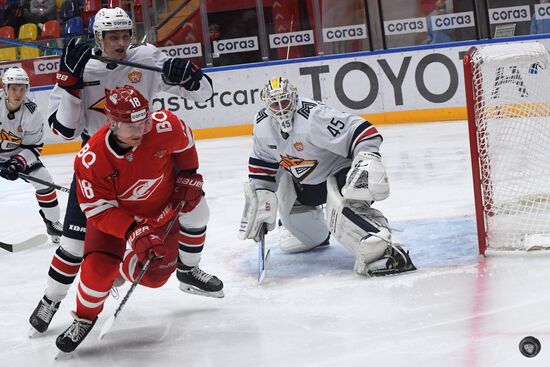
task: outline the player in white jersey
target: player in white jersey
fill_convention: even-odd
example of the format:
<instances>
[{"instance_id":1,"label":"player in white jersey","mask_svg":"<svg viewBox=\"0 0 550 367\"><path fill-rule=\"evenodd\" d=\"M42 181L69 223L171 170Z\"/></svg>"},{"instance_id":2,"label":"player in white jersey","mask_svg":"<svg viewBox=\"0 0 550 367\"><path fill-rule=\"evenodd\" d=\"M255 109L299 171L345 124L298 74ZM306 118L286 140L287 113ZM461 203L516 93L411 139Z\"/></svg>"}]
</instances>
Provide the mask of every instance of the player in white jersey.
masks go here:
<instances>
[{"instance_id":1,"label":"player in white jersey","mask_svg":"<svg viewBox=\"0 0 550 367\"><path fill-rule=\"evenodd\" d=\"M260 231L275 229L278 209L281 235L280 246L284 252L303 252L329 244L330 233L356 257L354 271L360 275L374 276L394 274L415 269L408 254L392 236L387 220L380 211L372 207L373 202L386 199L389 195L389 184L379 151L382 137L374 126L361 117L336 110L320 102L299 97L296 88L286 79L277 77L271 79L262 91L261 97L266 106L256 114L254 121L253 147L249 160L249 182L245 184L245 207L239 233L240 239L259 239ZM326 219L323 210L322 204L326 204Z\"/></svg>"},{"instance_id":2,"label":"player in white jersey","mask_svg":"<svg viewBox=\"0 0 550 367\"><path fill-rule=\"evenodd\" d=\"M52 177L39 158L43 145L43 130L44 122L38 106L26 97L30 85L29 78L24 69L17 67L6 69L2 77L3 93L0 98L0 124L0 176L8 180L17 180L20 172L45 181L52 182ZM29 180L36 190L35 195L40 208L39 213L46 225L47 232L51 237L52 242L59 243L62 232L62 225L59 221L60 217L60 210L55 189Z\"/></svg>"},{"instance_id":3,"label":"player in white jersey","mask_svg":"<svg viewBox=\"0 0 550 367\"><path fill-rule=\"evenodd\" d=\"M81 135L85 145L89 137L107 122L103 107L108 90L130 84L148 100L152 100L158 91L167 91L189 99L203 102L212 97L213 92L211 79L202 73L199 67L186 59L168 57L154 46L146 44L137 46L131 46L133 27L132 21L120 7L113 9L102 9L96 14L93 27L97 48L92 49L86 44L73 39L68 43L60 60L60 70L56 77L57 83L52 92L49 103L49 125L54 132L67 139L72 139ZM83 258L86 218L80 209L76 195L74 178L70 190L61 243L51 262L47 287L44 295L28 321L37 332L44 332L79 271ZM163 73L156 72L115 63L105 63L90 57L99 53L114 59L128 61L162 68Z\"/></svg>"}]
</instances>

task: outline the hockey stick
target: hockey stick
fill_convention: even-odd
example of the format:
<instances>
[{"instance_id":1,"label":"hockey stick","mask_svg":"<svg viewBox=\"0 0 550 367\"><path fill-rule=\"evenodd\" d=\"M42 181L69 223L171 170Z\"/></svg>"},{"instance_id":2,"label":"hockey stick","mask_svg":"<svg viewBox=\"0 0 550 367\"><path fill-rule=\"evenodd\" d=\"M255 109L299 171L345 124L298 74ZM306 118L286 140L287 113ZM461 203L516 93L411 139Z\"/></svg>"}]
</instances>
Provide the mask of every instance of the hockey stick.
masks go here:
<instances>
[{"instance_id":1,"label":"hockey stick","mask_svg":"<svg viewBox=\"0 0 550 367\"><path fill-rule=\"evenodd\" d=\"M128 61L115 59L105 56L92 55L91 58L101 61L105 63L112 63L124 65L152 71L156 72L163 73L162 68ZM0 38L0 43L5 43L14 45L18 46L36 48L43 50L55 52L59 54L63 53L63 49L43 46L38 44L25 42L3 38Z\"/></svg>"},{"instance_id":2,"label":"hockey stick","mask_svg":"<svg viewBox=\"0 0 550 367\"><path fill-rule=\"evenodd\" d=\"M47 235L43 234L39 234L41 235L36 235L26 240L16 243L10 243L0 242L0 248L10 252L17 252L29 249L40 245L46 242L48 239Z\"/></svg>"},{"instance_id":3,"label":"hockey stick","mask_svg":"<svg viewBox=\"0 0 550 367\"><path fill-rule=\"evenodd\" d=\"M108 318L102 327L98 339L102 340L112 327L115 321L118 316L131 295L145 274L150 265L155 258L151 257L146 261L137 277L133 282L130 288L120 303L114 314ZM185 202L181 201L176 208L176 215L172 218L167 227L164 236L162 240L164 243L174 224L178 219L179 213Z\"/></svg>"},{"instance_id":4,"label":"hockey stick","mask_svg":"<svg viewBox=\"0 0 550 367\"><path fill-rule=\"evenodd\" d=\"M23 179L28 181L32 181L58 190L67 193L69 193L69 188L64 187L44 180L22 173L18 173L19 177Z\"/></svg>"},{"instance_id":5,"label":"hockey stick","mask_svg":"<svg viewBox=\"0 0 550 367\"><path fill-rule=\"evenodd\" d=\"M258 284L262 284L265 277L270 256L270 250L268 249L266 253L265 244L265 235L267 232L267 224L264 223L260 230L260 237L258 243L259 254L258 273Z\"/></svg>"}]
</instances>

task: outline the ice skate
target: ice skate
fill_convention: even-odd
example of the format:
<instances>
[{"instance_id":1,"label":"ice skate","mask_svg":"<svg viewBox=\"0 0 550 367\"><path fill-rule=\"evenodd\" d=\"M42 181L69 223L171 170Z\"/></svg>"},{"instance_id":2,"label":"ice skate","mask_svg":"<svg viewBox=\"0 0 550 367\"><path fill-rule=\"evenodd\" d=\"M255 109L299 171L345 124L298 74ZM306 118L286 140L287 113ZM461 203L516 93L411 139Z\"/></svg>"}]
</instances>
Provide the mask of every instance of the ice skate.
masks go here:
<instances>
[{"instance_id":1,"label":"ice skate","mask_svg":"<svg viewBox=\"0 0 550 367\"><path fill-rule=\"evenodd\" d=\"M91 320L80 318L79 319L75 312L71 312L74 319L73 323L61 334L57 337L56 341L56 345L61 352L66 353L70 353L74 351L86 337L92 329L95 324L97 317L92 321ZM58 354L59 357L63 354Z\"/></svg>"},{"instance_id":2,"label":"ice skate","mask_svg":"<svg viewBox=\"0 0 550 367\"><path fill-rule=\"evenodd\" d=\"M61 222L59 221L54 222L47 219L44 214L42 210L39 211L39 212L46 226L47 232L47 234L51 236L51 241L55 244L59 244L63 231L63 226Z\"/></svg>"},{"instance_id":3,"label":"ice skate","mask_svg":"<svg viewBox=\"0 0 550 367\"><path fill-rule=\"evenodd\" d=\"M178 261L177 272L177 277L180 282L180 289L185 292L209 297L220 298L224 298L223 286L223 282L216 277L203 271L197 266L190 268Z\"/></svg>"},{"instance_id":4,"label":"ice skate","mask_svg":"<svg viewBox=\"0 0 550 367\"><path fill-rule=\"evenodd\" d=\"M29 333L29 337L33 337L37 333L41 333L45 332L48 328L53 318L59 307L60 302L54 302L49 300L45 295L40 301L31 315L29 321L32 327Z\"/></svg>"}]
</instances>

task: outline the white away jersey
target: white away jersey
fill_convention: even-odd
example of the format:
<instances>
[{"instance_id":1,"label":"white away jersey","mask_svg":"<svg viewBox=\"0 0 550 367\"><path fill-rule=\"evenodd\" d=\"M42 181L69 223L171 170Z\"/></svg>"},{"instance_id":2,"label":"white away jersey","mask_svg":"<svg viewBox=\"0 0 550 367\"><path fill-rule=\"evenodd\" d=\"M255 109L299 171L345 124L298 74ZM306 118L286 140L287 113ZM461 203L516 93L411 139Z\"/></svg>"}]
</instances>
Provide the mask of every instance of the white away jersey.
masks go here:
<instances>
[{"instance_id":1,"label":"white away jersey","mask_svg":"<svg viewBox=\"0 0 550 367\"><path fill-rule=\"evenodd\" d=\"M0 97L0 163L8 161L13 156L17 154L24 158L28 165L32 165L39 158L43 145L43 129L44 121L37 105L33 102L26 98L18 110L14 112L9 112L6 106L4 93Z\"/></svg>"},{"instance_id":2,"label":"white away jersey","mask_svg":"<svg viewBox=\"0 0 550 367\"><path fill-rule=\"evenodd\" d=\"M249 177L253 186L257 188L266 188L275 191L277 186L276 178L280 167L292 176L295 181L302 184L315 185L326 181L328 177L345 168L350 167L354 156L360 151L378 152L382 139L376 128L367 121L358 116L336 110L320 102L304 98L299 98L294 116L294 123L292 131L288 134L282 133L276 120L268 115L265 108L256 113L253 134L253 147L249 162Z\"/></svg>"},{"instance_id":3,"label":"white away jersey","mask_svg":"<svg viewBox=\"0 0 550 367\"><path fill-rule=\"evenodd\" d=\"M49 124L53 131L67 139L72 139L79 136L84 130L90 136L106 123L106 117L103 111L106 95L109 90L126 85L133 85L152 105L152 100L159 91L164 91L190 99L202 102L211 97L213 91L208 77L203 77L200 82L200 88L196 91L188 91L179 86L170 86L163 82L161 73L119 64L108 64L91 58L86 65L83 76L84 88L80 91L79 98L56 85L51 94L49 102L48 119ZM153 45L145 44L129 48L127 52L126 61L155 66L161 68L168 57Z\"/></svg>"}]
</instances>

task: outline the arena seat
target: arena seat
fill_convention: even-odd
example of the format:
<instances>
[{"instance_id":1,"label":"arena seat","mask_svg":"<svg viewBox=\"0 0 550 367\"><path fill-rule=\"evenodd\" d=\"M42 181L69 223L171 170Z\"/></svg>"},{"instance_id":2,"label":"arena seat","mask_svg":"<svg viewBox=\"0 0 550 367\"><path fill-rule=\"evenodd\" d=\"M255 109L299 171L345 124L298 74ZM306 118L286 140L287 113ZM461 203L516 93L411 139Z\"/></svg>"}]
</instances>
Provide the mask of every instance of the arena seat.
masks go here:
<instances>
[{"instance_id":1,"label":"arena seat","mask_svg":"<svg viewBox=\"0 0 550 367\"><path fill-rule=\"evenodd\" d=\"M39 38L40 39L48 39L50 40L43 45L51 48L60 48L60 44L57 39L61 37L61 26L57 20L51 20L44 23L43 31ZM43 53L44 56L56 55L58 53L51 50L44 50Z\"/></svg>"},{"instance_id":2,"label":"arena seat","mask_svg":"<svg viewBox=\"0 0 550 367\"><path fill-rule=\"evenodd\" d=\"M19 30L19 35L18 40L25 42L31 42L36 40L38 36L38 26L34 23L26 23L21 26ZM18 47L20 59L36 58L40 56L40 51L38 48L28 47Z\"/></svg>"},{"instance_id":3,"label":"arena seat","mask_svg":"<svg viewBox=\"0 0 550 367\"><path fill-rule=\"evenodd\" d=\"M102 1L100 0L84 0L84 6L82 14L82 16L85 29L90 27L90 20L102 7Z\"/></svg>"},{"instance_id":4,"label":"arena seat","mask_svg":"<svg viewBox=\"0 0 550 367\"><path fill-rule=\"evenodd\" d=\"M9 61L17 59L17 47L11 47L9 48L0 48L0 61ZM11 39L15 39L15 31L13 27L9 26L0 27L0 38ZM6 44L0 44L1 46Z\"/></svg>"},{"instance_id":5,"label":"arena seat","mask_svg":"<svg viewBox=\"0 0 550 367\"><path fill-rule=\"evenodd\" d=\"M59 22L56 20L49 20L44 23L42 32L38 39L60 38L61 34L61 28Z\"/></svg>"},{"instance_id":6,"label":"arena seat","mask_svg":"<svg viewBox=\"0 0 550 367\"><path fill-rule=\"evenodd\" d=\"M78 16L67 20L64 24L63 27L63 36L65 40L65 45L69 40L74 37L82 36L84 32L83 27L83 23L82 18Z\"/></svg>"}]
</instances>

